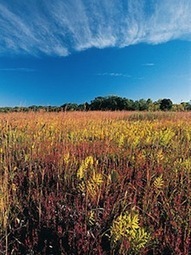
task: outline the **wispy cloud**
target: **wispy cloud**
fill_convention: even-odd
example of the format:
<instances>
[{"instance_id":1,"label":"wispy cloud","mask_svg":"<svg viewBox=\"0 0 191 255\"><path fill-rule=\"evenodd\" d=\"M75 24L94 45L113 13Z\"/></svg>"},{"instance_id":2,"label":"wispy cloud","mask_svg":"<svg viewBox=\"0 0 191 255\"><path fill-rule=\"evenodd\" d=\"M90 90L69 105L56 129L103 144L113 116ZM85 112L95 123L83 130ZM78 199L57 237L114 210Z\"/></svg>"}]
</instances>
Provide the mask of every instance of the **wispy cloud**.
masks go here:
<instances>
[{"instance_id":1,"label":"wispy cloud","mask_svg":"<svg viewBox=\"0 0 191 255\"><path fill-rule=\"evenodd\" d=\"M124 77L131 78L131 75L122 73L113 73L115 72L110 73L104 72L106 73L99 73L96 75L100 76L104 76L119 77Z\"/></svg>"},{"instance_id":2,"label":"wispy cloud","mask_svg":"<svg viewBox=\"0 0 191 255\"><path fill-rule=\"evenodd\" d=\"M154 66L156 64L152 63L146 63L142 64L142 66Z\"/></svg>"},{"instance_id":3,"label":"wispy cloud","mask_svg":"<svg viewBox=\"0 0 191 255\"><path fill-rule=\"evenodd\" d=\"M0 68L0 73L1 71L4 72L35 72L36 70L35 69L27 68Z\"/></svg>"},{"instance_id":4,"label":"wispy cloud","mask_svg":"<svg viewBox=\"0 0 191 255\"><path fill-rule=\"evenodd\" d=\"M21 0L16 2L5 0L1 0L0 5L0 54L26 54L37 55L42 54L60 56L65 56L74 51L79 51L94 47L98 48L113 47L122 47L143 42L147 43L156 44L165 42L175 39L182 39L191 40L191 0L112 0L72 0L68 1L58 0Z\"/></svg>"},{"instance_id":5,"label":"wispy cloud","mask_svg":"<svg viewBox=\"0 0 191 255\"><path fill-rule=\"evenodd\" d=\"M144 80L146 78L144 77L135 77L132 79L137 80Z\"/></svg>"}]
</instances>

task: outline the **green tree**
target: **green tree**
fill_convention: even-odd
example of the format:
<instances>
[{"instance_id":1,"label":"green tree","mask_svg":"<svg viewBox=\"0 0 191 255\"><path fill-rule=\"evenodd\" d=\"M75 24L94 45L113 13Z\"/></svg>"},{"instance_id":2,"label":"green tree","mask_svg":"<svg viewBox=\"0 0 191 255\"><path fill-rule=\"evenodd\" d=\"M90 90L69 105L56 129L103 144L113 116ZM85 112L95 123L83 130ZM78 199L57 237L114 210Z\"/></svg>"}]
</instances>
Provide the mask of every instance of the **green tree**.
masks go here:
<instances>
[{"instance_id":1,"label":"green tree","mask_svg":"<svg viewBox=\"0 0 191 255\"><path fill-rule=\"evenodd\" d=\"M64 104L60 107L65 111L76 111L78 109L78 105L75 103L67 103L65 104Z\"/></svg>"},{"instance_id":2,"label":"green tree","mask_svg":"<svg viewBox=\"0 0 191 255\"><path fill-rule=\"evenodd\" d=\"M181 104L183 107L185 111L190 111L191 109L191 101L187 102L182 102Z\"/></svg>"},{"instance_id":3,"label":"green tree","mask_svg":"<svg viewBox=\"0 0 191 255\"><path fill-rule=\"evenodd\" d=\"M164 111L168 111L172 109L173 104L171 100L169 99L165 99L167 98L163 99L162 99L160 103L160 110Z\"/></svg>"}]
</instances>

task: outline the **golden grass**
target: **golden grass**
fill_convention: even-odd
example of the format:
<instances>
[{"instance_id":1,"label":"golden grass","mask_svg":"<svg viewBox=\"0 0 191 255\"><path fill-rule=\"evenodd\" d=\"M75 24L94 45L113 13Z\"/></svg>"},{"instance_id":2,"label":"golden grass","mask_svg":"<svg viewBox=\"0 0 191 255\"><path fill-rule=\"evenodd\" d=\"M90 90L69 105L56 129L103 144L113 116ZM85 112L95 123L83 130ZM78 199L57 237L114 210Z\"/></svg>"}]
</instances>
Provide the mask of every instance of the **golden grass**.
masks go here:
<instances>
[{"instance_id":1,"label":"golden grass","mask_svg":"<svg viewBox=\"0 0 191 255\"><path fill-rule=\"evenodd\" d=\"M69 235L68 246L72 248L73 236L78 236L78 228L82 230L81 240L84 245L80 248L76 245L76 254L80 254L78 249L83 250L84 254L99 254L105 254L101 239L105 236L111 244L111 252L117 252L124 255L124 249L130 252L142 252L141 255L152 249L157 254L166 249L177 254L187 255L190 250L191 204L191 113L179 113L97 112L31 113L12 113L0 115L0 252L20 254L21 246L27 251L29 243L34 248L39 239L39 233L45 224L48 229L53 223L54 232L59 233L58 229L62 229L63 235ZM145 241L135 247L137 239L131 240L131 235L127 234L121 240L119 235L115 234L115 245L112 245L112 234L120 223L120 219L128 221L135 207L140 224L134 234L138 237L145 236ZM72 227L72 222L66 227L59 225L55 210L58 214L62 214L62 218L74 217L76 222L76 228ZM97 253L92 253L88 245L92 242L95 247ZM20 231L26 230L26 240L21 238ZM33 230L29 230L31 225L39 228L38 233ZM30 211L33 224L27 216L26 210ZM70 211L71 216L67 216L66 210ZM94 236L96 240L90 239L89 235ZM88 237L89 243L84 246ZM66 208L64 213L60 208ZM32 215L34 210L37 216Z\"/></svg>"}]
</instances>

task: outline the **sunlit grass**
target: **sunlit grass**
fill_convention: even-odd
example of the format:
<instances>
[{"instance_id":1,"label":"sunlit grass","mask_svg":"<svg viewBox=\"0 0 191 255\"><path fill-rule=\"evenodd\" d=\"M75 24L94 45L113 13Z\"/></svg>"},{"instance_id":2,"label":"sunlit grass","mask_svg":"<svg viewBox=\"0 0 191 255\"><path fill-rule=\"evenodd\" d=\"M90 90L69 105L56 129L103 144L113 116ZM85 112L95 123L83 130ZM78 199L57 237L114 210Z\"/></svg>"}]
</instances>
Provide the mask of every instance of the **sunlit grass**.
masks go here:
<instances>
[{"instance_id":1,"label":"sunlit grass","mask_svg":"<svg viewBox=\"0 0 191 255\"><path fill-rule=\"evenodd\" d=\"M16 113L0 115L0 254L148 254L179 254L186 255L190 253L191 218L191 113L142 113L116 112L66 112L64 113ZM133 237L122 228L124 234L120 234L117 229L129 224L131 215L138 218L137 227L133 233Z\"/></svg>"}]
</instances>

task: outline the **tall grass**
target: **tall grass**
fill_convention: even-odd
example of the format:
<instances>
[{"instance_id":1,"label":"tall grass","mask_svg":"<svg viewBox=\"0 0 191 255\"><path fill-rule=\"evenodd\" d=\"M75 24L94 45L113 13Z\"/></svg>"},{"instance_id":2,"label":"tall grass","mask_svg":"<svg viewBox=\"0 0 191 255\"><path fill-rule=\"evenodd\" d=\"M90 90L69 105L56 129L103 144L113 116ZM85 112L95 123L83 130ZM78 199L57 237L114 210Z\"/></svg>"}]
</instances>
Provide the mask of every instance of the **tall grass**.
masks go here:
<instances>
[{"instance_id":1,"label":"tall grass","mask_svg":"<svg viewBox=\"0 0 191 255\"><path fill-rule=\"evenodd\" d=\"M121 112L67 112L65 113L17 113L0 115L0 254L90 254L148 254L174 254L187 255L191 253L191 124L191 113L154 113L145 114Z\"/></svg>"}]
</instances>

